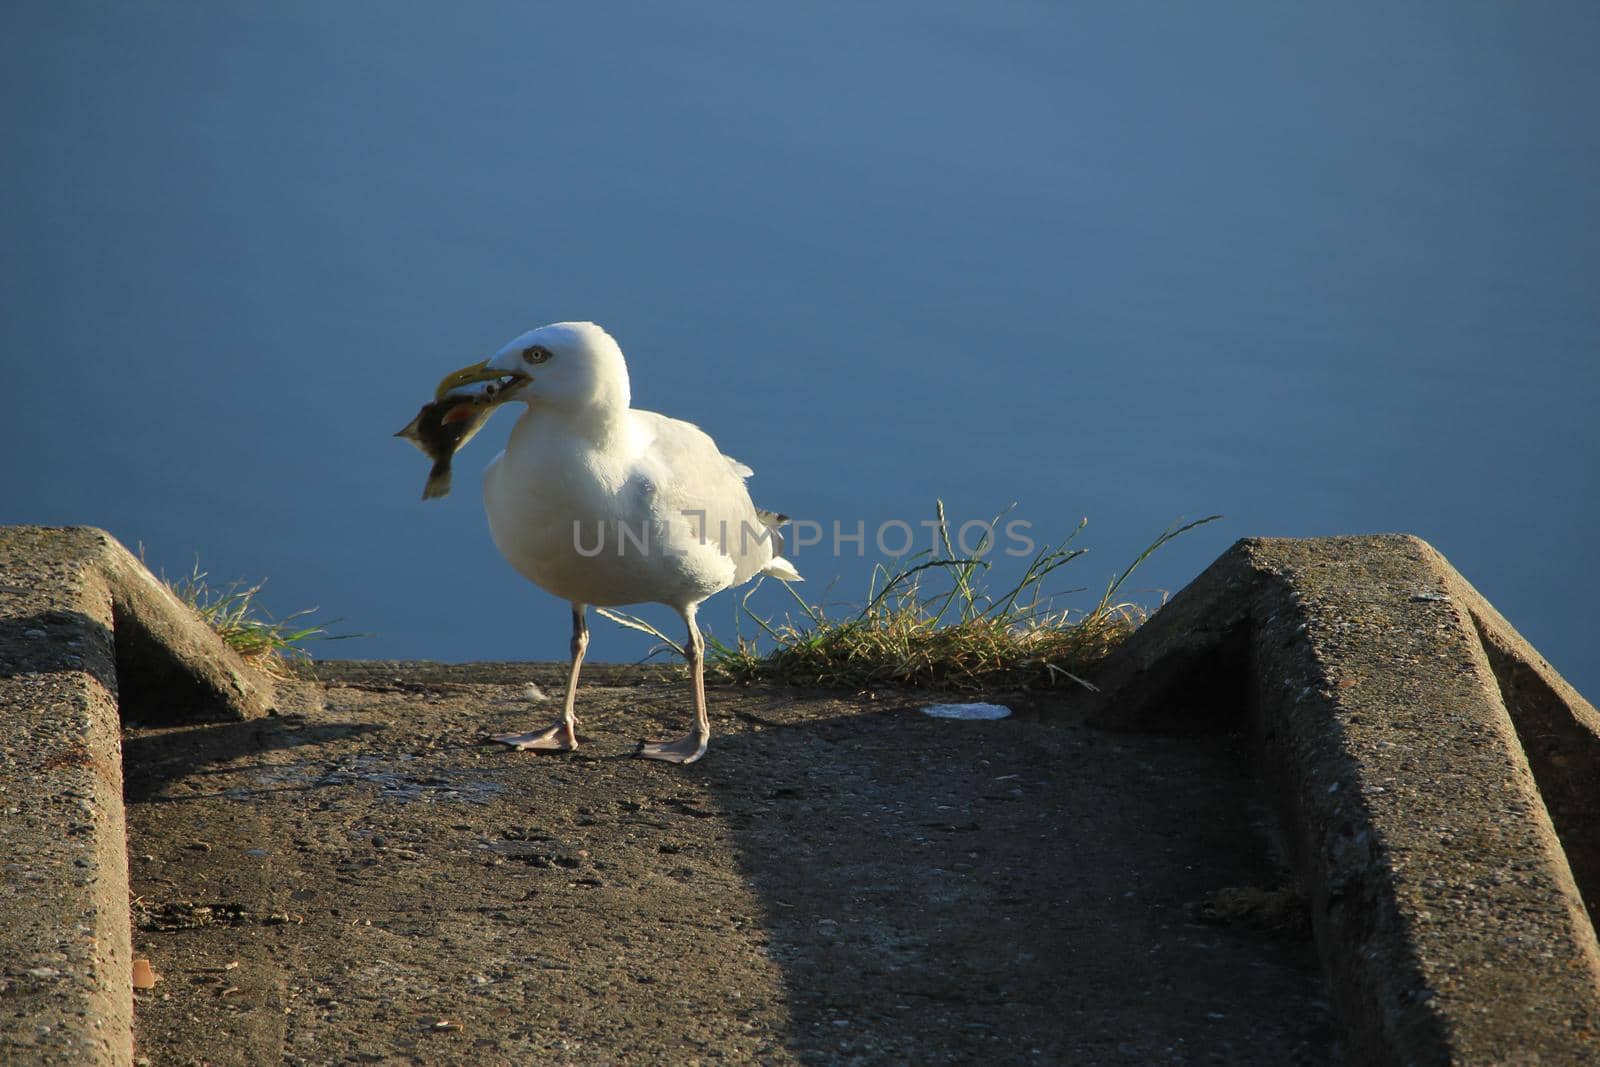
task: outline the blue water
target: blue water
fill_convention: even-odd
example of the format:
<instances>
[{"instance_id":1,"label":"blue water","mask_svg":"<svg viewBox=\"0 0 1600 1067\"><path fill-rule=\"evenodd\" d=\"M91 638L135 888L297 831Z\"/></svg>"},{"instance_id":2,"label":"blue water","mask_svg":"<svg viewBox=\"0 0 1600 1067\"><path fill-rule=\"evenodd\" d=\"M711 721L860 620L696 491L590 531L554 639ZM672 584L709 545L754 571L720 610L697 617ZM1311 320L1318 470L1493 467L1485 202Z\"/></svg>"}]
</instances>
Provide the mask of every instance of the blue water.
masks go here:
<instances>
[{"instance_id":1,"label":"blue water","mask_svg":"<svg viewBox=\"0 0 1600 1067\"><path fill-rule=\"evenodd\" d=\"M698 422L756 471L756 500L816 522L869 529L865 558L813 548L798 554L812 597L859 598L883 520L922 521L940 496L958 522L1015 506L1040 539L1063 536L1087 515L1086 547L1057 588L1097 587L1172 520L1225 513L1155 558L1134 585L1176 590L1239 536L1411 531L1435 543L1581 690L1600 695L1595 629L1600 297L1600 10L1590 3L1258 5L1113 4L635 5L319 3L83 4L13 0L0 8L1 242L0 521L101 524L172 575L199 563L216 579L267 577L266 606L280 613L314 605L365 636L324 652L379 657L560 659L567 610L517 577L491 548L475 483L512 421L501 414L460 457L455 495L420 503L425 462L393 437L441 375L543 321L589 317L608 326L630 356L636 403ZM634 659L648 642L598 622L592 654ZM727 637L734 609L724 594L702 616ZM753 604L780 613L788 599L767 587Z\"/></svg>"}]
</instances>

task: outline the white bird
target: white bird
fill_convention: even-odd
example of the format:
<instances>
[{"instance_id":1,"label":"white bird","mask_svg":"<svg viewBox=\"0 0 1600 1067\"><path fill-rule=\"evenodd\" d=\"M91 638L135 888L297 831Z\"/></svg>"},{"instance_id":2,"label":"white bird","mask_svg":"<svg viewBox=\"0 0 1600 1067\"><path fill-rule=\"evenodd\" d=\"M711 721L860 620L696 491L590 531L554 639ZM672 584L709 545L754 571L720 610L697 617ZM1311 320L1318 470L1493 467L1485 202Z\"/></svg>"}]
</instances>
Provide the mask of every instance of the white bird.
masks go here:
<instances>
[{"instance_id":1,"label":"white bird","mask_svg":"<svg viewBox=\"0 0 1600 1067\"><path fill-rule=\"evenodd\" d=\"M528 407L514 426L507 447L490 464L484 477L484 499L493 541L511 565L537 586L571 603L573 631L563 717L544 731L494 737L518 749L562 752L577 748L574 706L579 673L588 642L586 607L655 602L675 608L687 627L694 710L691 732L678 740L642 742L638 755L678 763L692 763L705 753L710 733L703 678L704 642L695 620L699 604L714 593L743 583L761 572L790 582L803 579L782 553L784 544L776 528L785 518L755 508L744 483L753 471L721 453L712 438L691 423L631 407L629 377L621 348L607 332L591 322L568 322L544 326L517 337L489 359L455 371L438 384L436 400L464 386L488 381L493 403L521 402Z\"/></svg>"}]
</instances>

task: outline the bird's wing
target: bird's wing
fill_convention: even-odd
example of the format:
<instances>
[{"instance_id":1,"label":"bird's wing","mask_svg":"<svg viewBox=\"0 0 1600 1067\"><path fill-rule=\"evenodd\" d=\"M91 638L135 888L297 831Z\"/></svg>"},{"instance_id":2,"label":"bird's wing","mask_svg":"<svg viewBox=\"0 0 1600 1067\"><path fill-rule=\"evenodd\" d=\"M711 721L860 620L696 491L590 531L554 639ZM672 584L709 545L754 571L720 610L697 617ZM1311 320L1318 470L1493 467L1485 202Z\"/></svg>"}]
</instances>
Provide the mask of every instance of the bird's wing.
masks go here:
<instances>
[{"instance_id":1,"label":"bird's wing","mask_svg":"<svg viewBox=\"0 0 1600 1067\"><path fill-rule=\"evenodd\" d=\"M693 424L648 411L632 411L642 448L636 453L635 470L653 489L654 509L677 525L680 520L698 528L703 515L704 540L716 545L735 565L735 584L743 582L767 566L778 552L770 529L751 500L743 481L753 473L749 467L722 454L712 438Z\"/></svg>"}]
</instances>

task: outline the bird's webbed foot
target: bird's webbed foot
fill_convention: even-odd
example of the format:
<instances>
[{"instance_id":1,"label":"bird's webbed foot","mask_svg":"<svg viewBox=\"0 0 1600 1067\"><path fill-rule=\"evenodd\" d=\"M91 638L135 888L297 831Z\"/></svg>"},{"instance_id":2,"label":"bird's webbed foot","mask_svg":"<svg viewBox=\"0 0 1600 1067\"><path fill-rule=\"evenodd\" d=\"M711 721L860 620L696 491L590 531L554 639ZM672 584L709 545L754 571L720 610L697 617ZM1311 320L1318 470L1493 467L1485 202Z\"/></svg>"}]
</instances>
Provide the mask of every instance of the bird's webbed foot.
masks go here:
<instances>
[{"instance_id":1,"label":"bird's webbed foot","mask_svg":"<svg viewBox=\"0 0 1600 1067\"><path fill-rule=\"evenodd\" d=\"M564 722L558 722L543 731L515 734L490 735L489 740L507 745L520 751L567 752L575 750L579 745L573 726Z\"/></svg>"},{"instance_id":2,"label":"bird's webbed foot","mask_svg":"<svg viewBox=\"0 0 1600 1067\"><path fill-rule=\"evenodd\" d=\"M692 733L673 741L642 741L636 755L641 757L679 764L688 764L696 761L706 752L709 736Z\"/></svg>"}]
</instances>

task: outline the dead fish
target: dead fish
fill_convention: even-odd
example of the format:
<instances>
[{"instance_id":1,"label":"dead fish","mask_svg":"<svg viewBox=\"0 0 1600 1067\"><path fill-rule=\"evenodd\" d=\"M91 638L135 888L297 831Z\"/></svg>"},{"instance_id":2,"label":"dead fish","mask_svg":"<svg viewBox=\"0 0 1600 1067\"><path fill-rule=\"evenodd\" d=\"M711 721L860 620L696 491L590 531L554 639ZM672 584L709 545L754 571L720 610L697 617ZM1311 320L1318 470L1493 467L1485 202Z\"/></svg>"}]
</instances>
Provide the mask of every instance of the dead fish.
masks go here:
<instances>
[{"instance_id":1,"label":"dead fish","mask_svg":"<svg viewBox=\"0 0 1600 1067\"><path fill-rule=\"evenodd\" d=\"M394 435L407 439L433 461L422 497L425 501L447 496L451 486L451 465L453 457L481 428L494 409L491 391L465 394L451 394L423 405L414 419Z\"/></svg>"}]
</instances>

